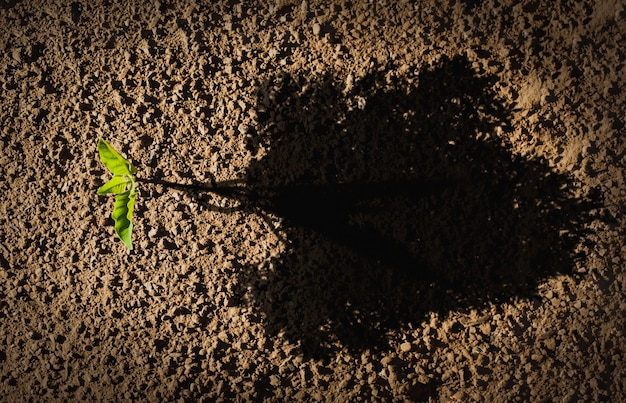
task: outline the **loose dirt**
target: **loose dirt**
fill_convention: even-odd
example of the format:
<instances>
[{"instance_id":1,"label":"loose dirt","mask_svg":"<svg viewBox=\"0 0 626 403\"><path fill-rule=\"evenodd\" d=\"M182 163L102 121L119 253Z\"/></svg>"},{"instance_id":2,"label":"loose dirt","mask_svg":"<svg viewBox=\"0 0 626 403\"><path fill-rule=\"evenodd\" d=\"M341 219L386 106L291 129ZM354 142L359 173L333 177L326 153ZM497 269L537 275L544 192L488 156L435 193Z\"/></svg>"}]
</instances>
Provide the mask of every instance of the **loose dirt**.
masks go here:
<instances>
[{"instance_id":1,"label":"loose dirt","mask_svg":"<svg viewBox=\"0 0 626 403\"><path fill-rule=\"evenodd\" d=\"M0 395L2 401L232 400L241 401L617 401L626 399L626 219L625 147L626 8L620 1L339 1L205 2L173 1L75 2L2 0L0 4ZM96 142L103 137L139 167L132 252L116 238L110 217L114 199L95 194L110 175L97 158Z\"/></svg>"}]
</instances>

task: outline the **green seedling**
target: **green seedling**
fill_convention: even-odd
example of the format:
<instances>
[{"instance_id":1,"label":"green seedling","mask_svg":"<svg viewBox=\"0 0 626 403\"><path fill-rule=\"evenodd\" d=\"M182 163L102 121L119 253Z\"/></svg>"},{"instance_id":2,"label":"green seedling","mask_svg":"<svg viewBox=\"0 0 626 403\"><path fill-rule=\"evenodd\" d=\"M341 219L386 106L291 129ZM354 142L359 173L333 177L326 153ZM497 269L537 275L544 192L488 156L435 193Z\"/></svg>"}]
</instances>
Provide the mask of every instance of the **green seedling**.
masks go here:
<instances>
[{"instance_id":1,"label":"green seedling","mask_svg":"<svg viewBox=\"0 0 626 403\"><path fill-rule=\"evenodd\" d=\"M128 249L133 249L132 242L132 217L136 197L135 176L137 172L136 168L127 160L123 157L109 144L103 139L99 139L97 147L100 159L105 166L111 171L113 177L96 191L98 195L108 194L112 194L116 195L114 208L111 216L114 221L115 232Z\"/></svg>"}]
</instances>

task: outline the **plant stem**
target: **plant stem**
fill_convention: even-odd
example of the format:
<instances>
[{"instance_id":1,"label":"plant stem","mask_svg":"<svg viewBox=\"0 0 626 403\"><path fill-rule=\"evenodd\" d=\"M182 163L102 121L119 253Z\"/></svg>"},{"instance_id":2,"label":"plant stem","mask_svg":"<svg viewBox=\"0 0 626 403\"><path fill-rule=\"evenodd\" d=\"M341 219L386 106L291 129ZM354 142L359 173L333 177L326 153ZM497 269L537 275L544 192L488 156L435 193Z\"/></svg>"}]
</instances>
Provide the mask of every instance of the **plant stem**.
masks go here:
<instances>
[{"instance_id":1,"label":"plant stem","mask_svg":"<svg viewBox=\"0 0 626 403\"><path fill-rule=\"evenodd\" d=\"M138 182L155 185L161 185L165 187L183 190L186 191L198 191L209 192L225 196L234 196L243 193L245 187L240 185L244 183L243 180L230 180L218 182L211 180L211 183L194 182L189 184L185 184L158 179L150 179L136 178L136 182Z\"/></svg>"}]
</instances>

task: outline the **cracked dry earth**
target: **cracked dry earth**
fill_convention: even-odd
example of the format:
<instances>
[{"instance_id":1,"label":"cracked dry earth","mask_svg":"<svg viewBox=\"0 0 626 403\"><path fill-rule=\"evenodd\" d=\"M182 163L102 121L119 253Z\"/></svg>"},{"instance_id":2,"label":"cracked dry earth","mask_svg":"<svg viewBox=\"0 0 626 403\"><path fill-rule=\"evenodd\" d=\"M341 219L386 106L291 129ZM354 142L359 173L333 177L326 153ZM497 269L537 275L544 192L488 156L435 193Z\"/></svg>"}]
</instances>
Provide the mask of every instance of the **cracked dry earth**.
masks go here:
<instances>
[{"instance_id":1,"label":"cracked dry earth","mask_svg":"<svg viewBox=\"0 0 626 403\"><path fill-rule=\"evenodd\" d=\"M294 1L57 1L1 0L0 7L0 401L18 401L619 401L626 398L625 156L626 8L621 1ZM138 166L139 193L134 218L133 251L117 240L110 217L113 199L95 194L109 175L97 158L96 142L103 137Z\"/></svg>"}]
</instances>

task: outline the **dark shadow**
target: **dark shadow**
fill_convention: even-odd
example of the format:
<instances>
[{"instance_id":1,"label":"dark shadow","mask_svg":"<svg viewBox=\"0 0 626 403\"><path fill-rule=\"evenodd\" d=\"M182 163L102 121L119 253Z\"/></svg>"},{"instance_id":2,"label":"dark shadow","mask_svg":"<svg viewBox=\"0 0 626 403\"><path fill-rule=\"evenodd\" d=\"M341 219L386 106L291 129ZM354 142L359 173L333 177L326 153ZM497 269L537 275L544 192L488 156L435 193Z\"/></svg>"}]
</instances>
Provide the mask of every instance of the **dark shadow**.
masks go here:
<instances>
[{"instance_id":1,"label":"dark shadow","mask_svg":"<svg viewBox=\"0 0 626 403\"><path fill-rule=\"evenodd\" d=\"M493 77L478 77L465 59L459 57L416 72L415 76L399 81L387 69L362 78L348 91L332 74L316 78L285 76L272 77L259 90L257 136L250 138L248 146L255 153L264 148L267 152L248 168L247 180L180 184L157 178L142 181L162 187L178 188L190 192L208 208L229 214L234 209L212 206L210 193L239 200L241 208L268 218L270 213L283 219L279 235L287 244L285 254L261 267L240 267L241 299L266 316L271 334L283 333L309 357L327 358L341 347L356 355L366 349L386 349L388 333L422 321L428 313L466 310L518 298L535 298L538 283L558 274L573 275L580 247L601 204L599 194L580 196L570 177L552 171L545 162L514 155L506 141L511 108L493 95Z\"/></svg>"},{"instance_id":2,"label":"dark shadow","mask_svg":"<svg viewBox=\"0 0 626 403\"><path fill-rule=\"evenodd\" d=\"M331 75L311 79L303 76L273 76L259 91L259 134L249 142L252 150L268 149L265 155L249 167L247 187L222 191L227 196L247 199L251 205L283 218L282 233L288 243L285 255L265 267L241 268L241 280L248 288L248 302L267 316L271 333L283 332L309 356L326 357L339 345L355 353L368 349L387 348L385 333L423 320L426 313L475 308L516 298L533 298L539 282L558 273L571 274L575 266L576 250L593 208L589 198L576 198L570 179L551 170L544 162L514 155L505 144L510 108L492 95L493 78L476 76L465 59L456 58L422 70L411 79L397 80L386 70L360 79L349 92Z\"/></svg>"}]
</instances>

